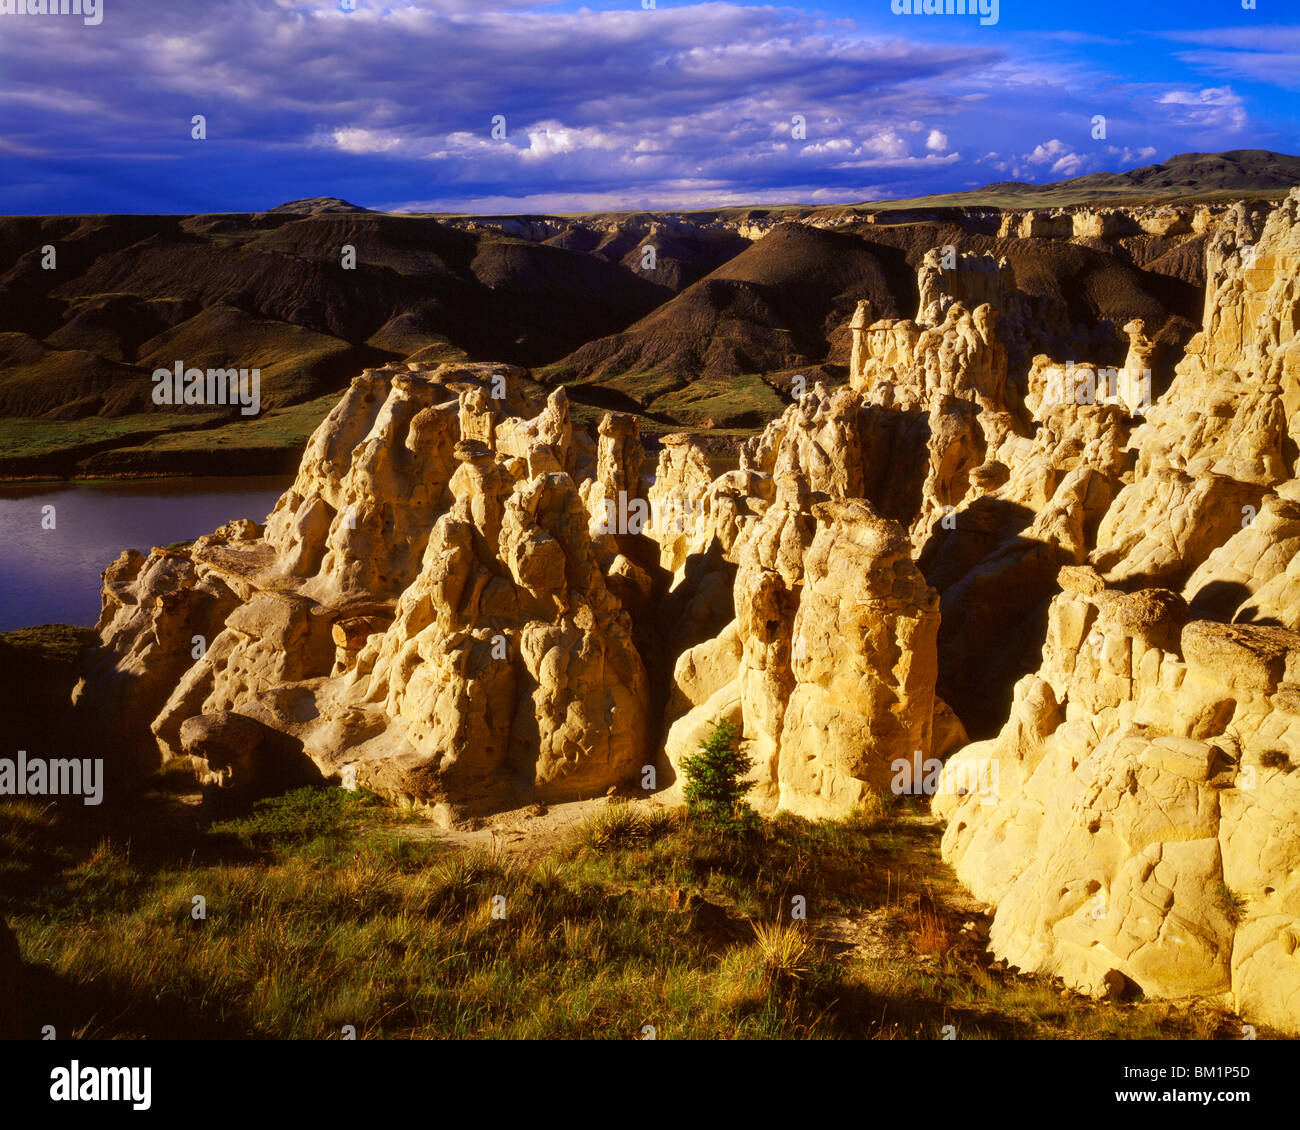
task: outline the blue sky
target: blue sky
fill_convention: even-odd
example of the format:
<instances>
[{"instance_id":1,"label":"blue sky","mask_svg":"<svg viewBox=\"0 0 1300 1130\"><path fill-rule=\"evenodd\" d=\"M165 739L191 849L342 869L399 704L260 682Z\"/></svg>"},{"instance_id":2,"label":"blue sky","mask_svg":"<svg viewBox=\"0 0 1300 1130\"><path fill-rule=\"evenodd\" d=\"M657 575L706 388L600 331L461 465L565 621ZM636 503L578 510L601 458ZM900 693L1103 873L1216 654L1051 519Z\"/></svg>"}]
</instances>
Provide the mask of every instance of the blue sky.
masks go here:
<instances>
[{"instance_id":1,"label":"blue sky","mask_svg":"<svg viewBox=\"0 0 1300 1130\"><path fill-rule=\"evenodd\" d=\"M888 0L792 6L629 0L579 5L518 0L425 0L387 5L361 0L312 5L289 0L104 0L97 27L74 15L0 14L0 214L257 211L299 197L334 194L367 206L400 210L526 212L627 208L689 208L785 202L834 203L952 191L1008 178L1036 182L1151 163L1181 152L1254 147L1300 153L1300 11L1295 0L1179 0L999 1L997 22L982 26L977 15L895 15ZM190 137L196 114L206 117L206 141ZM492 137L493 116L505 116L505 139ZM1097 114L1105 116L1106 138L1092 137ZM793 136L796 114L806 122L804 138Z\"/></svg>"}]
</instances>

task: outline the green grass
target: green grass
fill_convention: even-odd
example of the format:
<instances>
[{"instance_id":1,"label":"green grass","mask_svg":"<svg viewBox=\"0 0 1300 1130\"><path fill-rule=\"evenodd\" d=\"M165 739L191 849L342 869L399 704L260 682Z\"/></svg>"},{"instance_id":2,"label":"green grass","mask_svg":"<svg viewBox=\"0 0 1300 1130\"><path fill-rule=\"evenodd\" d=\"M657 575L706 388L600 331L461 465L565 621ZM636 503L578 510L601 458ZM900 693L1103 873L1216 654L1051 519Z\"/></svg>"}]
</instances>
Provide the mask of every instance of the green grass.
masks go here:
<instances>
[{"instance_id":1,"label":"green grass","mask_svg":"<svg viewBox=\"0 0 1300 1130\"><path fill-rule=\"evenodd\" d=\"M303 447L311 434L343 395L340 390L299 404L266 410L258 416L199 431L173 431L140 444L114 450L123 452L204 452L223 448L289 450Z\"/></svg>"},{"instance_id":2,"label":"green grass","mask_svg":"<svg viewBox=\"0 0 1300 1130\"><path fill-rule=\"evenodd\" d=\"M780 415L785 410L785 404L775 390L756 374L747 374L736 377L718 378L701 378L680 389L657 398L651 406L654 411L669 415L688 424L705 424L710 421L719 426L734 424L761 427L768 420Z\"/></svg>"},{"instance_id":3,"label":"green grass","mask_svg":"<svg viewBox=\"0 0 1300 1130\"><path fill-rule=\"evenodd\" d=\"M1247 918L1248 908L1248 899L1220 880L1214 883L1210 892L1213 900L1231 925L1236 926Z\"/></svg>"},{"instance_id":4,"label":"green grass","mask_svg":"<svg viewBox=\"0 0 1300 1130\"><path fill-rule=\"evenodd\" d=\"M217 413L168 415L160 411L110 418L90 417L76 420L56 421L22 418L0 418L0 449L7 459L27 459L81 449L86 446L131 437L143 437L165 433L181 426L193 428L203 422L218 419Z\"/></svg>"},{"instance_id":5,"label":"green grass","mask_svg":"<svg viewBox=\"0 0 1300 1130\"><path fill-rule=\"evenodd\" d=\"M645 814L627 803L615 803L599 811L586 822L582 829L582 842L593 849L624 848L634 844L654 841L672 828L673 815L660 809Z\"/></svg>"},{"instance_id":6,"label":"green grass","mask_svg":"<svg viewBox=\"0 0 1300 1130\"><path fill-rule=\"evenodd\" d=\"M673 421L676 429L695 427L714 429L738 428L746 431L760 430L772 418L781 414L786 405L777 392L756 373L722 377L696 377L688 379L680 373L660 371L625 373L610 377L587 378L572 384L575 397L580 397L587 386L611 390L645 406L645 411ZM654 431L653 423L643 420L643 430Z\"/></svg>"},{"instance_id":7,"label":"green grass","mask_svg":"<svg viewBox=\"0 0 1300 1130\"><path fill-rule=\"evenodd\" d=\"M146 462L150 456L208 457L215 451L231 455L246 452L258 455L291 454L303 448L311 434L343 395L340 390L288 407L266 409L258 416L219 424L230 417L227 413L174 413L163 411L106 419L94 417L80 420L50 421L11 418L0 419L0 451L4 452L8 472L15 475L34 473L54 460L67 472L80 460L85 459L84 474L113 473L122 466L122 458ZM91 454L94 447L107 445L103 452Z\"/></svg>"},{"instance_id":8,"label":"green grass","mask_svg":"<svg viewBox=\"0 0 1300 1130\"><path fill-rule=\"evenodd\" d=\"M706 379L675 390L667 383L668 395L654 401L645 411L606 407L582 402L582 386L570 386L570 414L575 425L588 428L593 434L607 412L627 412L638 418L642 437L653 437L680 433L704 435L711 439L741 440L760 434L770 419L780 415L786 407L776 392L759 377L755 375L737 378L741 387L731 388L731 382ZM621 382L631 386L639 381L639 377L625 378L619 377L602 386L616 389ZM734 469L736 461L732 458L717 471Z\"/></svg>"},{"instance_id":9,"label":"green grass","mask_svg":"<svg viewBox=\"0 0 1300 1130\"><path fill-rule=\"evenodd\" d=\"M209 831L214 835L231 837L250 849L272 851L338 835L349 828L358 819L372 814L383 805L378 797L363 790L349 791L341 789L304 787L277 797L256 801L250 814L210 824Z\"/></svg>"},{"instance_id":10,"label":"green grass","mask_svg":"<svg viewBox=\"0 0 1300 1130\"><path fill-rule=\"evenodd\" d=\"M573 383L579 388L589 385L613 390L626 396L632 401L648 406L659 398L680 388L687 382L683 374L663 370L620 373L612 377L586 378Z\"/></svg>"},{"instance_id":11,"label":"green grass","mask_svg":"<svg viewBox=\"0 0 1300 1130\"><path fill-rule=\"evenodd\" d=\"M124 819L24 800L0 802L0 908L13 924L23 950L29 1025L54 1024L59 1037L339 1038L348 1024L362 1037L640 1038L648 1024L659 1038L939 1038L948 1023L964 1038L1069 1037L1194 1037L1237 1032L1228 1015L1162 1003L1104 1004L1062 996L1059 982L1020 977L992 964L941 897L954 881L937 858L938 828L889 806L865 809L846 821L816 823L782 815L749 840L735 841L695 827L682 813L636 803L600 808L574 836L533 862L446 846L422 822L366 793L300 789L214 823L170 800L139 801ZM790 915L796 894L804 899L806 922ZM864 929L846 939L836 922Z\"/></svg>"},{"instance_id":12,"label":"green grass","mask_svg":"<svg viewBox=\"0 0 1300 1130\"><path fill-rule=\"evenodd\" d=\"M99 637L92 628L63 624L46 624L0 633L0 641L13 647L35 653L43 658L63 663L71 663L78 659L82 650L98 643Z\"/></svg>"}]
</instances>

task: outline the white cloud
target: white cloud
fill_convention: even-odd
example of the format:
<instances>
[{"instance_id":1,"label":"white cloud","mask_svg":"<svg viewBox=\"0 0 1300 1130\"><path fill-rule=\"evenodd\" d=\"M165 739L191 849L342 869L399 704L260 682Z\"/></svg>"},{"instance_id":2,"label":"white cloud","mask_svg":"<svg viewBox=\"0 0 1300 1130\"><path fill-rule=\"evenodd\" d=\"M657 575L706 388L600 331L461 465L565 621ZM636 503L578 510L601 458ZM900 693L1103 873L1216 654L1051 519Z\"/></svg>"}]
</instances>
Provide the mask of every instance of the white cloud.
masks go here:
<instances>
[{"instance_id":1,"label":"white cloud","mask_svg":"<svg viewBox=\"0 0 1300 1130\"><path fill-rule=\"evenodd\" d=\"M519 151L523 160L543 160L557 155L593 149L625 149L623 140L595 128L569 128L557 121L547 121L528 128L526 134L529 141L528 147Z\"/></svg>"},{"instance_id":2,"label":"white cloud","mask_svg":"<svg viewBox=\"0 0 1300 1130\"><path fill-rule=\"evenodd\" d=\"M1148 162L1157 155L1158 150L1152 146L1146 146L1135 150L1128 147L1119 148L1114 146L1107 146L1106 152L1116 157L1121 165L1130 166L1140 162Z\"/></svg>"},{"instance_id":3,"label":"white cloud","mask_svg":"<svg viewBox=\"0 0 1300 1130\"><path fill-rule=\"evenodd\" d=\"M1049 164L1070 153L1070 149L1065 143L1058 139L1052 139L1036 146L1033 151L1023 158L1031 164Z\"/></svg>"},{"instance_id":4,"label":"white cloud","mask_svg":"<svg viewBox=\"0 0 1300 1130\"><path fill-rule=\"evenodd\" d=\"M346 127L333 130L332 137L336 147L346 152L356 154L373 154L390 152L402 146L401 138L385 137L374 131L368 129L352 127Z\"/></svg>"},{"instance_id":5,"label":"white cloud","mask_svg":"<svg viewBox=\"0 0 1300 1130\"><path fill-rule=\"evenodd\" d=\"M1068 52L1059 37L1001 35L958 41L900 34L888 20L886 36L794 6L680 0L646 13L634 1L605 10L514 0L357 0L356 12L341 12L334 0L233 0L238 19L220 6L132 0L92 33L53 37L30 21L14 21L0 41L1 142L15 184L67 184L96 207L215 209L318 194L320 184L344 184L359 203L425 199L436 191L450 201L621 201L638 206L863 198L862 194L909 196L950 189L973 177L1053 178L1146 162L1156 153L1240 146L1247 107L1231 90L1197 78L1158 83L1113 74L1094 38L1075 36ZM1143 146L1110 151L1089 141L1080 99L1104 91L1113 137L1140 138ZM188 140L188 117L206 113L210 135L231 146L232 159L214 168ZM162 161L195 165L163 176L102 176L103 171ZM22 188L10 208L66 209L60 198ZM1265 35L1251 41L1253 50L1292 51L1297 40ZM499 112L509 121L506 139L491 138L491 118ZM71 171L44 164L54 152L83 165ZM805 115L807 140L790 136L794 114ZM951 135L960 138L976 159L949 152ZM1025 137L1051 137L1022 155ZM1188 49L1224 50L1209 37Z\"/></svg>"},{"instance_id":6,"label":"white cloud","mask_svg":"<svg viewBox=\"0 0 1300 1130\"><path fill-rule=\"evenodd\" d=\"M1046 166L1044 174L1062 178L1068 178L1080 175L1096 165L1096 157L1076 151L1060 139L1055 138L1038 145L1029 153L1019 159L1029 166ZM1013 160L996 166L1008 171L1015 177L1027 176L1028 169Z\"/></svg>"},{"instance_id":7,"label":"white cloud","mask_svg":"<svg viewBox=\"0 0 1300 1130\"><path fill-rule=\"evenodd\" d=\"M839 155L855 153L853 142L846 138L833 138L827 140L807 144L802 146L800 151L801 155L811 157L832 154Z\"/></svg>"},{"instance_id":8,"label":"white cloud","mask_svg":"<svg viewBox=\"0 0 1300 1130\"><path fill-rule=\"evenodd\" d=\"M1168 91L1157 99L1157 105L1168 108L1166 112L1175 124L1201 129L1219 129L1231 132L1241 130L1247 122L1247 115L1242 98L1233 92L1230 87L1212 87L1196 91L1176 90Z\"/></svg>"},{"instance_id":9,"label":"white cloud","mask_svg":"<svg viewBox=\"0 0 1300 1130\"><path fill-rule=\"evenodd\" d=\"M1177 60L1219 76L1269 84L1291 91L1300 90L1300 27L1293 25L1264 25L1251 21L1251 25L1165 33L1167 38L1179 42L1198 45L1198 49L1175 53Z\"/></svg>"},{"instance_id":10,"label":"white cloud","mask_svg":"<svg viewBox=\"0 0 1300 1130\"><path fill-rule=\"evenodd\" d=\"M909 156L908 143L893 128L877 130L873 135L865 140L858 152L867 154L879 158L904 158Z\"/></svg>"},{"instance_id":11,"label":"white cloud","mask_svg":"<svg viewBox=\"0 0 1300 1130\"><path fill-rule=\"evenodd\" d=\"M553 191L513 194L461 195L429 200L411 200L377 204L376 209L397 212L453 212L467 214L511 214L640 209L654 210L677 209L684 210L800 202L816 204L888 198L891 194L888 186L854 184L830 189L809 183L759 190L734 188L720 183L683 179L659 184L651 191L630 193L624 189L592 192Z\"/></svg>"}]
</instances>

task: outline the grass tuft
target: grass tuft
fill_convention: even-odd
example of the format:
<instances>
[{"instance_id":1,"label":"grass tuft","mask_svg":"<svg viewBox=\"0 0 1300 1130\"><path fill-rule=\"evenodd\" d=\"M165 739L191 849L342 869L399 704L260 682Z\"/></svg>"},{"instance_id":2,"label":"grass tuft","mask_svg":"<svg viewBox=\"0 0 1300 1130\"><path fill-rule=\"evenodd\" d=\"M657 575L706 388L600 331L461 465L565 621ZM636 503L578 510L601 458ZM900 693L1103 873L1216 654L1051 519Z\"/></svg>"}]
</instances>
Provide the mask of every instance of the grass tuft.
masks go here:
<instances>
[{"instance_id":1,"label":"grass tuft","mask_svg":"<svg viewBox=\"0 0 1300 1130\"><path fill-rule=\"evenodd\" d=\"M792 980L800 980L810 969L809 952L810 948L802 928L796 922L756 923L752 925L766 984Z\"/></svg>"}]
</instances>

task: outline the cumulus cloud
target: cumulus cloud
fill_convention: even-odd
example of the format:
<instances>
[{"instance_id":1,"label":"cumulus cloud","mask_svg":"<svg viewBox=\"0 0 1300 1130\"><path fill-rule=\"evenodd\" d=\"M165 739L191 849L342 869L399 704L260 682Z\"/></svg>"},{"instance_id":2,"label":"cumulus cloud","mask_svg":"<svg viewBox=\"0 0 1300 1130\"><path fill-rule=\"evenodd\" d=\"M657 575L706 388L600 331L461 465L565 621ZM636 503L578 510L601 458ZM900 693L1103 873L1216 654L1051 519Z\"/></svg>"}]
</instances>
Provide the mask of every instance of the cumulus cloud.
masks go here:
<instances>
[{"instance_id":1,"label":"cumulus cloud","mask_svg":"<svg viewBox=\"0 0 1300 1130\"><path fill-rule=\"evenodd\" d=\"M1037 145L1028 153L1007 159L995 154L988 154L990 161L996 168L1018 177L1042 179L1047 175L1057 178L1066 179L1095 171L1128 169L1156 158L1158 151L1154 146L1131 147L1110 145L1085 151L1073 148L1057 137Z\"/></svg>"},{"instance_id":2,"label":"cumulus cloud","mask_svg":"<svg viewBox=\"0 0 1300 1130\"><path fill-rule=\"evenodd\" d=\"M1052 139L1036 146L1033 151L1023 157L1024 162L1036 166L1046 165L1050 173L1065 178L1080 175L1090 163L1088 157L1074 150L1059 139Z\"/></svg>"},{"instance_id":3,"label":"cumulus cloud","mask_svg":"<svg viewBox=\"0 0 1300 1130\"><path fill-rule=\"evenodd\" d=\"M1166 92L1157 99L1157 105L1167 108L1166 112L1172 123L1196 129L1213 129L1239 132L1247 123L1247 115L1243 100L1228 87L1216 87L1197 91L1175 90Z\"/></svg>"},{"instance_id":4,"label":"cumulus cloud","mask_svg":"<svg viewBox=\"0 0 1300 1130\"><path fill-rule=\"evenodd\" d=\"M383 136L375 131L363 128L345 127L333 131L332 138L335 145L344 152L359 154L381 153L393 151L403 144L400 138Z\"/></svg>"},{"instance_id":5,"label":"cumulus cloud","mask_svg":"<svg viewBox=\"0 0 1300 1130\"><path fill-rule=\"evenodd\" d=\"M1147 162L1156 157L1158 150L1153 146L1145 146L1138 148L1108 146L1106 150L1107 154L1115 158L1120 165L1127 167L1140 161Z\"/></svg>"},{"instance_id":6,"label":"cumulus cloud","mask_svg":"<svg viewBox=\"0 0 1300 1130\"><path fill-rule=\"evenodd\" d=\"M519 152L523 160L543 160L559 154L577 152L583 150L625 150L624 139L596 128L585 128L571 129L558 122L551 121L536 124L526 131L528 146Z\"/></svg>"},{"instance_id":7,"label":"cumulus cloud","mask_svg":"<svg viewBox=\"0 0 1300 1130\"><path fill-rule=\"evenodd\" d=\"M212 142L256 148L258 157L309 172L336 157L412 183L433 178L450 201L497 198L510 190L535 196L566 185L573 194L612 192L680 194L683 176L749 195L768 189L787 200L795 189L851 193L862 187L845 177L844 168L912 160L911 132L946 103L943 90L1002 57L987 45L904 44L843 26L834 28L794 10L711 2L656 10L558 11L539 5L421 3L386 9L359 0L355 12L285 1L233 0L221 11L143 0L106 21L98 38L29 36L21 48L0 42L11 97L43 98L48 73L70 74L68 97L30 130L4 137L10 150L34 148L77 124L96 133L105 162L149 153L188 164L199 157L188 145L189 114L205 113ZM506 137L491 136L497 115L506 119ZM794 114L804 115L804 137L793 137ZM926 148L942 148L934 131Z\"/></svg>"},{"instance_id":8,"label":"cumulus cloud","mask_svg":"<svg viewBox=\"0 0 1300 1130\"><path fill-rule=\"evenodd\" d=\"M937 129L931 129L926 140L926 148L932 151L942 151L947 149L949 143L948 138L944 133Z\"/></svg>"},{"instance_id":9,"label":"cumulus cloud","mask_svg":"<svg viewBox=\"0 0 1300 1130\"><path fill-rule=\"evenodd\" d=\"M1032 152L1024 157L1030 164L1044 164L1052 162L1060 156L1069 152L1068 147L1058 139L1053 139L1036 146Z\"/></svg>"}]
</instances>

